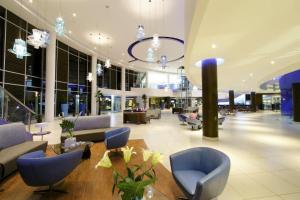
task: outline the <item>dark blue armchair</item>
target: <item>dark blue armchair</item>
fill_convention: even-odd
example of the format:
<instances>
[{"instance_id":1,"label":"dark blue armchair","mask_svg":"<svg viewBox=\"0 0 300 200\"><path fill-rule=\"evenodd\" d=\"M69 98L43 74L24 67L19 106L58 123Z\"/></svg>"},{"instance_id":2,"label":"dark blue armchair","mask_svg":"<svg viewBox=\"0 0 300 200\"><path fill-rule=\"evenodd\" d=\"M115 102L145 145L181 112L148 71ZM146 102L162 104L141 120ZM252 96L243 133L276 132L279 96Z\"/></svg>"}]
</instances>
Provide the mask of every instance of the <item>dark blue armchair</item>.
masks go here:
<instances>
[{"instance_id":1,"label":"dark blue armchair","mask_svg":"<svg viewBox=\"0 0 300 200\"><path fill-rule=\"evenodd\" d=\"M229 175L230 167L230 160L228 156L221 152L217 150L209 148L201 147L181 151L170 156L170 159L172 174L175 180L178 185L182 190L186 197L190 200L210 200L220 195L223 191L225 187Z\"/></svg>"},{"instance_id":2,"label":"dark blue armchair","mask_svg":"<svg viewBox=\"0 0 300 200\"><path fill-rule=\"evenodd\" d=\"M36 187L43 186L49 186L49 189L45 190L37 191L38 192L46 192L50 191L59 192L63 192L65 191L57 190L53 189L53 184L57 183L63 179L75 169L79 164L81 160L82 154L82 150L78 150L51 157L46 157L43 151L36 151L31 153L25 154L17 159L17 165L21 176L24 181L27 185Z\"/></svg>"},{"instance_id":3,"label":"dark blue armchair","mask_svg":"<svg viewBox=\"0 0 300 200\"><path fill-rule=\"evenodd\" d=\"M185 123L188 117L186 115L182 114L178 114L178 118L180 122L181 121L183 125Z\"/></svg>"},{"instance_id":4,"label":"dark blue armchair","mask_svg":"<svg viewBox=\"0 0 300 200\"><path fill-rule=\"evenodd\" d=\"M109 150L113 149L117 149L123 147L127 144L129 138L130 132L130 128L126 127L121 127L123 128L119 128L108 131L105 132L105 138L104 142L107 149Z\"/></svg>"}]
</instances>

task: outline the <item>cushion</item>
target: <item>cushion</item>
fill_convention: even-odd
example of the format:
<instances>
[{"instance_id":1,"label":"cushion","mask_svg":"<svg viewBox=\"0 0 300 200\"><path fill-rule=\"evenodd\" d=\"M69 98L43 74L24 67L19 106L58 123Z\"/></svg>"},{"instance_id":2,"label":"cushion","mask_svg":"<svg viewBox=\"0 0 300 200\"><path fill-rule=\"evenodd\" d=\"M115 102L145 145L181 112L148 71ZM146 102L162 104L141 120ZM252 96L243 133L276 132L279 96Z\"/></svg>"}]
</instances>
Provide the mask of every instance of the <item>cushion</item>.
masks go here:
<instances>
[{"instance_id":1,"label":"cushion","mask_svg":"<svg viewBox=\"0 0 300 200\"><path fill-rule=\"evenodd\" d=\"M13 123L9 124L1 125L0 132L0 149L4 149L8 147L22 143L26 141L26 137L25 132L26 132L25 125L22 123Z\"/></svg>"},{"instance_id":2,"label":"cushion","mask_svg":"<svg viewBox=\"0 0 300 200\"><path fill-rule=\"evenodd\" d=\"M47 142L41 141L34 141L36 142L30 141L29 141L13 146L9 147L0 151L0 163L4 165L5 170L4 177L8 175L17 169L16 163L16 159L20 156L26 153L38 150L42 150L45 151L47 146Z\"/></svg>"},{"instance_id":3,"label":"cushion","mask_svg":"<svg viewBox=\"0 0 300 200\"><path fill-rule=\"evenodd\" d=\"M179 170L174 172L173 173L174 177L176 181L180 186L181 187L191 195L194 195L196 188L197 183L202 177L206 176L206 174L200 171L194 170Z\"/></svg>"}]
</instances>

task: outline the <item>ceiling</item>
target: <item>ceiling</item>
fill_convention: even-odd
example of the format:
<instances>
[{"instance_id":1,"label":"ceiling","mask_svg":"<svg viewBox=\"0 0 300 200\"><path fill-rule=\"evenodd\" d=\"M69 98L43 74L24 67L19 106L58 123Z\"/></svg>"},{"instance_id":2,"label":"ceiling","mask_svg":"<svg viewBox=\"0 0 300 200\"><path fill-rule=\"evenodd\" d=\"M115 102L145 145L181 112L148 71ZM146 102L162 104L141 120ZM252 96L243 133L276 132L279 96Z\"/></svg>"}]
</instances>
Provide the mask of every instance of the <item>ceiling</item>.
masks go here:
<instances>
[{"instance_id":1,"label":"ceiling","mask_svg":"<svg viewBox=\"0 0 300 200\"><path fill-rule=\"evenodd\" d=\"M53 27L56 17L62 16L65 22L66 31L64 36L58 39L89 54L96 54L100 58L104 59L109 56L113 63L119 65L137 69L142 71L147 70L153 70L162 71L161 67L157 64L147 64L140 62L128 63L132 58L128 55L127 50L128 46L136 40L137 26L141 23L145 28L146 37L151 37L156 33L162 36L166 36L175 37L184 40L184 0L150 0L118 0L31 0L1 0L1 4L36 26L43 28L49 25ZM163 54L171 58L183 55L184 49L184 45L180 45L173 42L161 42L161 50L157 53L158 57ZM146 58L148 46L151 44L146 42L136 47L133 52L139 57ZM169 63L164 72L176 72L178 67L182 65L183 60ZM23 8L19 5L24 4ZM76 12L76 16L72 15Z\"/></svg>"},{"instance_id":2,"label":"ceiling","mask_svg":"<svg viewBox=\"0 0 300 200\"><path fill-rule=\"evenodd\" d=\"M186 31L188 40L185 51L185 67L187 75L193 84L201 87L201 69L196 67L195 64L198 60L214 57L223 58L225 62L223 65L218 66L218 88L222 91L233 89L237 91L260 91L259 86L266 81L283 74L300 68L300 0L245 0L241 1L233 0L198 0L194 7L190 8L193 13L191 26Z\"/></svg>"}]
</instances>

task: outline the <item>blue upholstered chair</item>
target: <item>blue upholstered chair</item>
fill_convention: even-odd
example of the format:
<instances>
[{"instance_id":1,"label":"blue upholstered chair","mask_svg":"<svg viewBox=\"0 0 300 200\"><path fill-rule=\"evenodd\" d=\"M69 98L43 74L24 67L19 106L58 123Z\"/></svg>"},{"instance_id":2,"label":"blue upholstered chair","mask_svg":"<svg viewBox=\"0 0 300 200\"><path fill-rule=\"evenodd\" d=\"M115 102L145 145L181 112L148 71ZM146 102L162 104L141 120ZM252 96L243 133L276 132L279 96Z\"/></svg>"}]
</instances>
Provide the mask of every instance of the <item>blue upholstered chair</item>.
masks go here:
<instances>
[{"instance_id":1,"label":"blue upholstered chair","mask_svg":"<svg viewBox=\"0 0 300 200\"><path fill-rule=\"evenodd\" d=\"M119 128L108 131L105 132L105 138L104 142L107 149L109 150L113 149L117 149L123 147L127 144L129 138L130 132L130 128L126 127L121 127L123 128Z\"/></svg>"},{"instance_id":2,"label":"blue upholstered chair","mask_svg":"<svg viewBox=\"0 0 300 200\"><path fill-rule=\"evenodd\" d=\"M175 180L178 185L182 190L186 197L190 200L210 200L220 195L224 189L225 185L226 185L230 169L230 160L228 156L221 152L217 150L209 148L201 147L181 151L170 156L170 159L172 174Z\"/></svg>"},{"instance_id":3,"label":"blue upholstered chair","mask_svg":"<svg viewBox=\"0 0 300 200\"><path fill-rule=\"evenodd\" d=\"M187 119L187 116L183 114L178 114L178 118L180 122L181 121L183 125L186 121Z\"/></svg>"},{"instance_id":4,"label":"blue upholstered chair","mask_svg":"<svg viewBox=\"0 0 300 200\"><path fill-rule=\"evenodd\" d=\"M37 151L25 154L17 159L17 165L21 176L24 181L27 185L36 187L45 186L49 186L49 189L45 190L37 191L35 192L47 192L51 191L58 192L66 192L59 190L53 189L53 184L57 183L63 179L74 170L81 160L82 154L82 150L76 150L71 152L51 157L46 157L43 151Z\"/></svg>"}]
</instances>

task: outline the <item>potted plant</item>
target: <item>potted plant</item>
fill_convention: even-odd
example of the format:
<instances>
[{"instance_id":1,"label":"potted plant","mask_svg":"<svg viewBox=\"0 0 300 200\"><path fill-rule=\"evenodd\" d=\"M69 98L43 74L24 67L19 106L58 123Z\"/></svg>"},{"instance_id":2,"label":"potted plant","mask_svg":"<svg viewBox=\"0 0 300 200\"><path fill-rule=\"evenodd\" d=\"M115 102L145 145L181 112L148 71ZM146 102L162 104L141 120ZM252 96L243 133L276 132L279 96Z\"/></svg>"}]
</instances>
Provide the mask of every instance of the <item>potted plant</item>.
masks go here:
<instances>
[{"instance_id":1,"label":"potted plant","mask_svg":"<svg viewBox=\"0 0 300 200\"><path fill-rule=\"evenodd\" d=\"M120 194L122 200L142 200L144 196L145 189L156 182L156 174L154 169L157 164L162 161L162 155L158 152L153 152L149 150L143 150L143 162L140 164L130 164L131 156L137 153L133 151L133 147L129 148L128 146L125 148L120 148L123 153L124 166L127 172L125 176L114 168L110 159L108 155L109 151L105 152L102 158L97 164L95 168L101 167L106 168L113 168L112 176L113 176L114 183L112 187L112 193L114 194L116 187L118 190L118 194ZM148 190L147 195L148 197L154 194L152 190Z\"/></svg>"},{"instance_id":2,"label":"potted plant","mask_svg":"<svg viewBox=\"0 0 300 200\"><path fill-rule=\"evenodd\" d=\"M145 94L143 94L142 97L144 105L144 110L146 110L147 104L147 95Z\"/></svg>"},{"instance_id":3,"label":"potted plant","mask_svg":"<svg viewBox=\"0 0 300 200\"><path fill-rule=\"evenodd\" d=\"M68 137L67 138L64 142L64 146L65 148L69 148L76 145L76 137L74 137L73 130L75 126L75 124L79 116L79 114L74 122L66 119L63 116L62 118L62 122L60 123L60 127L61 127L63 132L67 132L68 133Z\"/></svg>"},{"instance_id":4,"label":"potted plant","mask_svg":"<svg viewBox=\"0 0 300 200\"><path fill-rule=\"evenodd\" d=\"M101 91L102 90L98 90L95 95L96 101L98 102L99 108L98 115L101 115L101 112L102 100L104 96Z\"/></svg>"}]
</instances>

